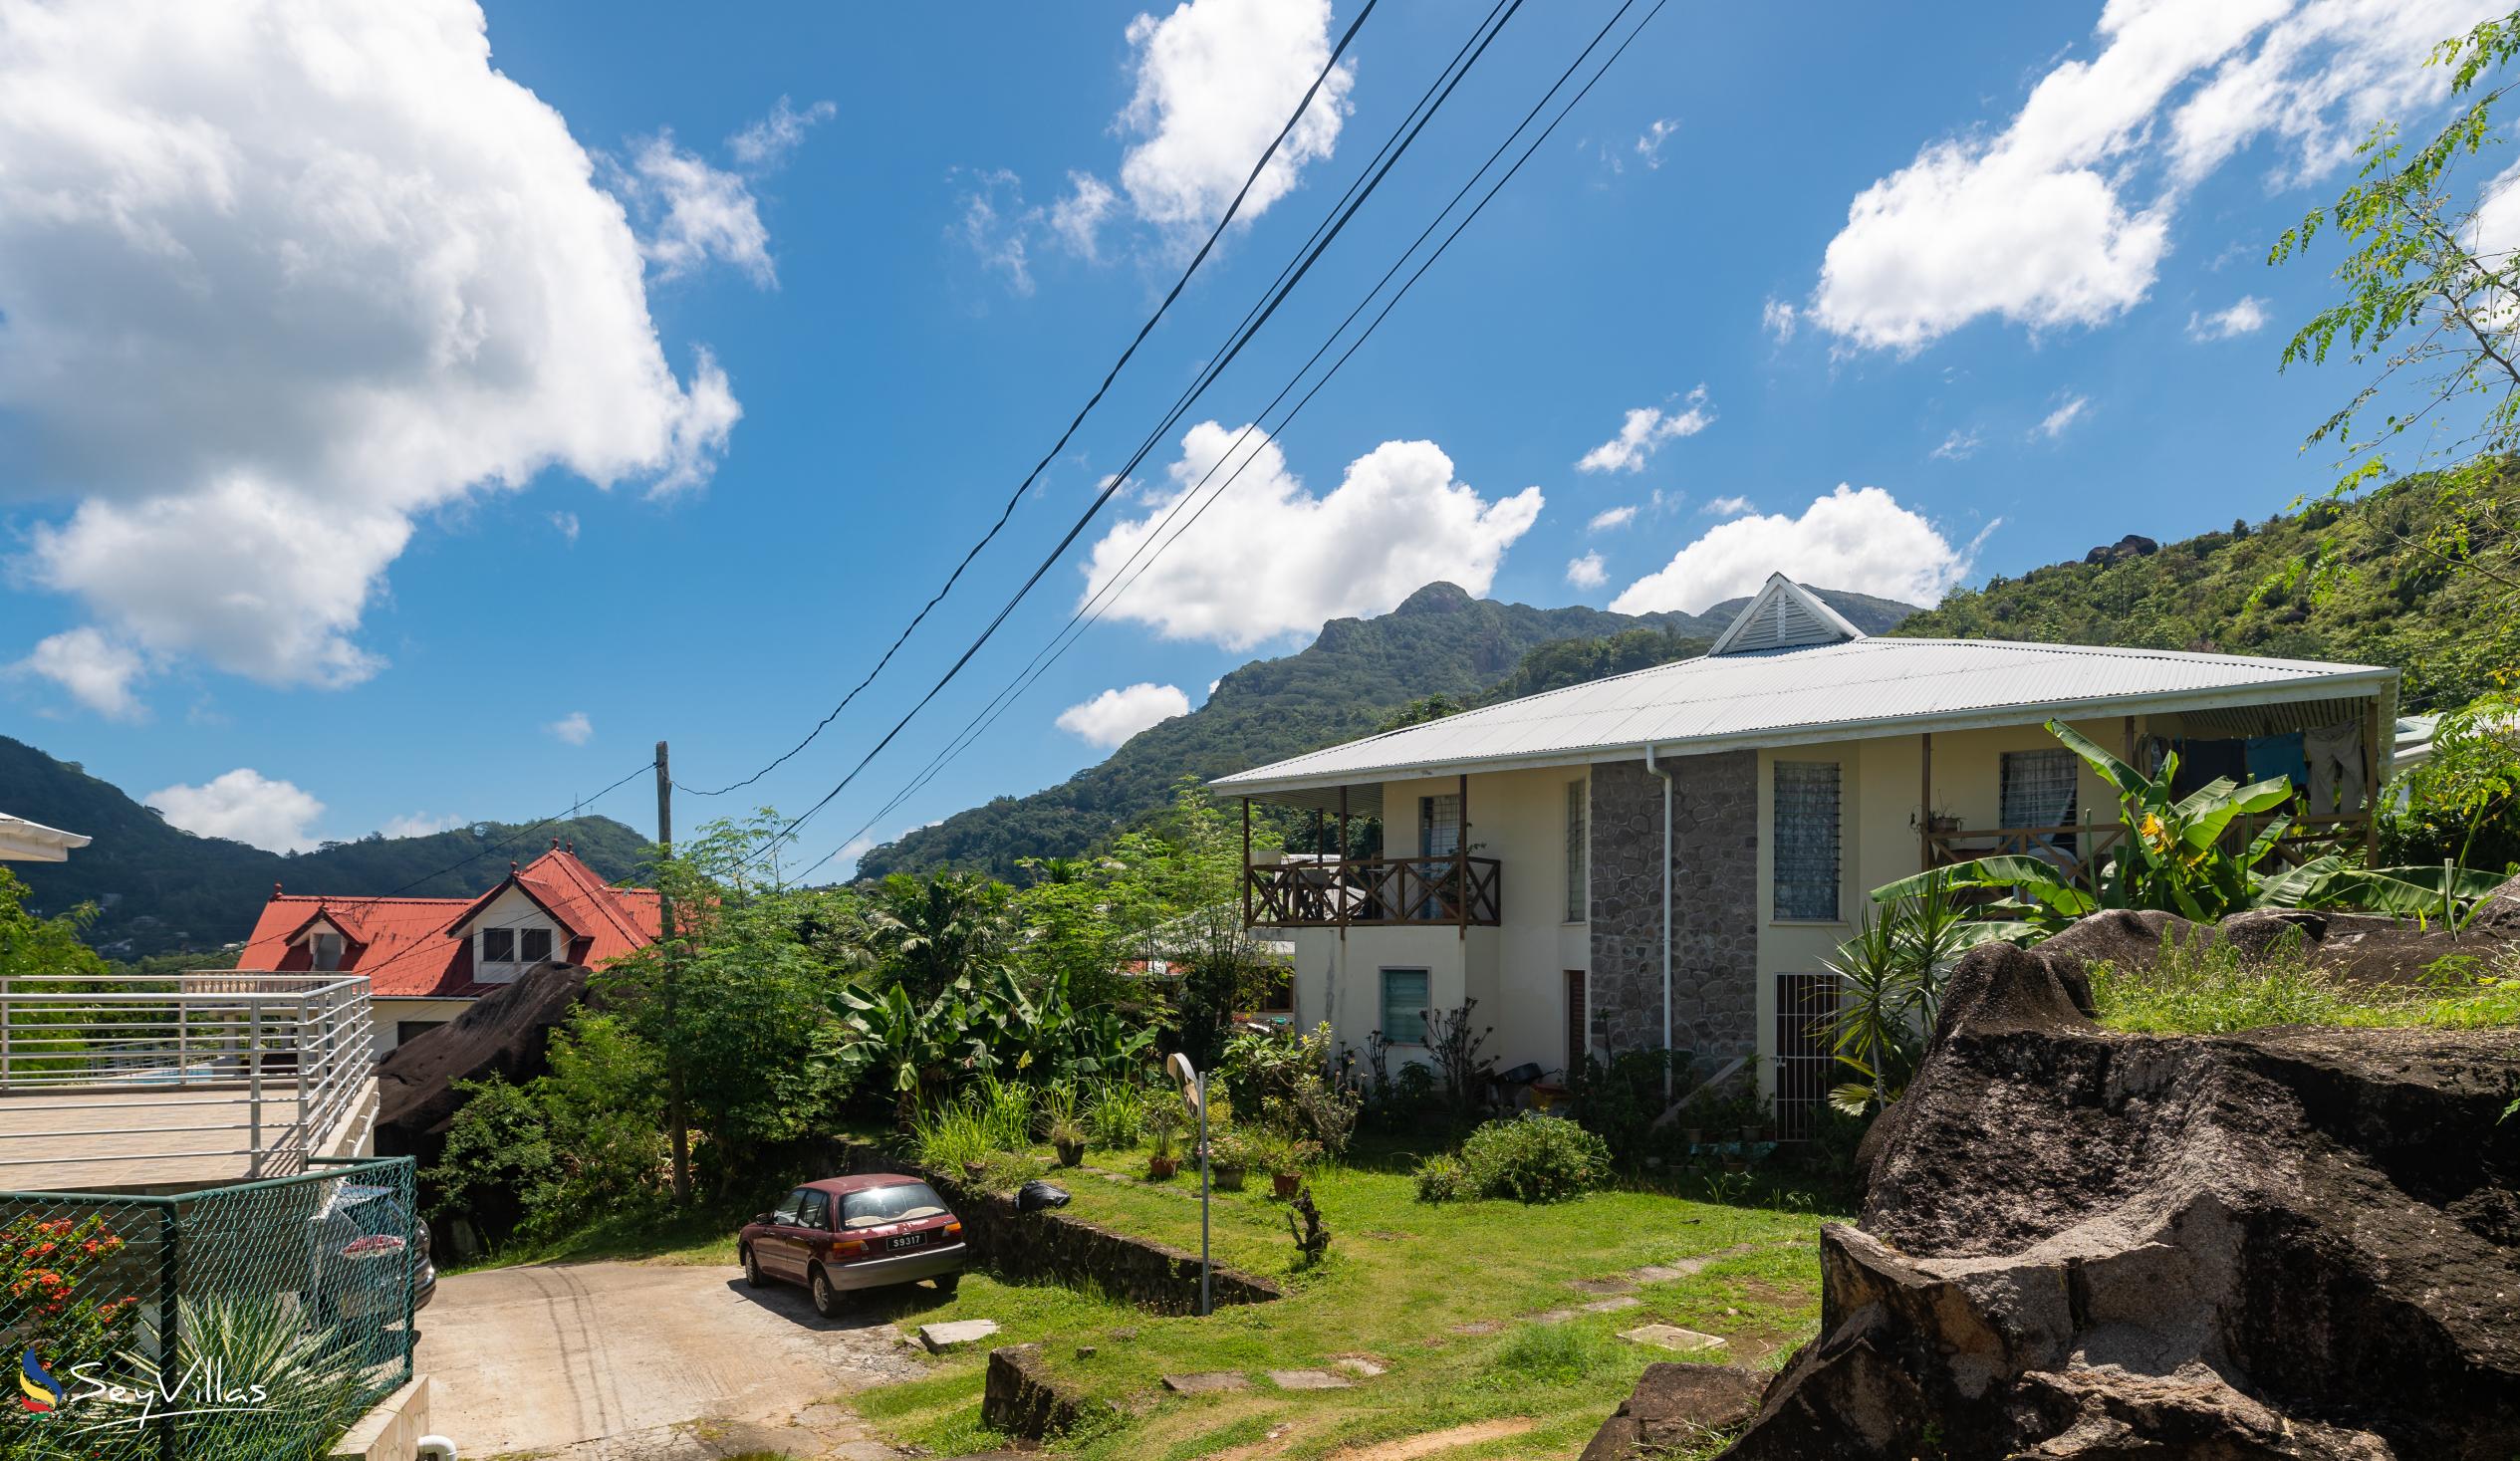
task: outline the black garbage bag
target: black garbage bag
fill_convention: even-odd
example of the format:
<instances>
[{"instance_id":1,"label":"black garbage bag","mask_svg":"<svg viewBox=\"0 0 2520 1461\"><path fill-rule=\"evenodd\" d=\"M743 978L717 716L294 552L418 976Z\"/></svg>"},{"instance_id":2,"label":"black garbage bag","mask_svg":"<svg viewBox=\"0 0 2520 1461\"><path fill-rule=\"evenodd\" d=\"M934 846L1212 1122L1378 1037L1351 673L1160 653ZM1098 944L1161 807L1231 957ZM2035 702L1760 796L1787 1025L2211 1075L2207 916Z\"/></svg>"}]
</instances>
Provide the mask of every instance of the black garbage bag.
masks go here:
<instances>
[{"instance_id":1,"label":"black garbage bag","mask_svg":"<svg viewBox=\"0 0 2520 1461\"><path fill-rule=\"evenodd\" d=\"M1070 1202L1071 1194L1064 1189L1048 1181L1036 1179L1025 1182L1016 1194L1019 1213L1062 1207Z\"/></svg>"}]
</instances>

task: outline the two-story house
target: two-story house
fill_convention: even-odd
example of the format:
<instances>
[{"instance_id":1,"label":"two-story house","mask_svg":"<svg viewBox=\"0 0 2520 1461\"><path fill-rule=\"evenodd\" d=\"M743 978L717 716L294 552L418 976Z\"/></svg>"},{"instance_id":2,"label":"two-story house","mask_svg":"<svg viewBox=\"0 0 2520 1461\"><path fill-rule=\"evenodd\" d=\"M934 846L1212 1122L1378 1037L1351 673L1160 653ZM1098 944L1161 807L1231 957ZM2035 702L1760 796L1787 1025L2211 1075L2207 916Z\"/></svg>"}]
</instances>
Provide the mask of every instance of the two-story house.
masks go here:
<instances>
[{"instance_id":1,"label":"two-story house","mask_svg":"<svg viewBox=\"0 0 2520 1461\"><path fill-rule=\"evenodd\" d=\"M2182 785L2290 774L2303 791L2286 856L2339 843L2369 850L2397 682L2391 668L2146 649L1866 636L1806 590L1776 575L1704 656L1478 709L1220 778L1217 793L1312 813L1325 851L1246 865L1246 921L1294 944L1296 1022L1330 1022L1341 1047L1363 1048L1376 1030L1421 1060L1426 1012L1474 1000L1496 1065L1569 1069L1586 1055L1661 1047L1692 1052L1702 1073L1752 1068L1790 1133L1833 1081L1810 1014L1833 986L1822 965L1865 915L1870 889L1931 866L2003 851L2046 857L2080 873L2118 839L2116 794L2043 728L2053 717L2147 769L2176 749ZM1379 818L1380 852L1362 856L1353 828Z\"/></svg>"},{"instance_id":2,"label":"two-story house","mask_svg":"<svg viewBox=\"0 0 2520 1461\"><path fill-rule=\"evenodd\" d=\"M287 973L339 971L367 976L371 986L378 1057L419 1033L453 1019L473 1002L538 966L562 963L597 968L655 941L660 924L655 890L610 886L600 873L555 841L551 850L476 898L369 897L288 893L276 886L241 956L239 970Z\"/></svg>"}]
</instances>

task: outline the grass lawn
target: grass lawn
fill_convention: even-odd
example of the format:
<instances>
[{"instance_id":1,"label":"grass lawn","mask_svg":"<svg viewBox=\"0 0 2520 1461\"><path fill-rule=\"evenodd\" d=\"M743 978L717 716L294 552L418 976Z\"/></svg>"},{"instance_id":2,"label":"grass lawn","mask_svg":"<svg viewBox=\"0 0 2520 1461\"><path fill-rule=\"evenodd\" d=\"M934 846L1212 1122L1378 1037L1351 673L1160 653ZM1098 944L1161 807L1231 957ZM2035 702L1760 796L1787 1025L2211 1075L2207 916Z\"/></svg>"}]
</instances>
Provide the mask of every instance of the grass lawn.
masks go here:
<instances>
[{"instance_id":1,"label":"grass lawn","mask_svg":"<svg viewBox=\"0 0 2520 1461\"><path fill-rule=\"evenodd\" d=\"M1617 1339L1617 1332L1660 1321L1727 1338L1732 1360L1776 1366L1818 1324L1817 1212L1802 1199L1718 1203L1641 1191L1610 1192L1539 1208L1506 1201L1423 1205L1398 1160L1317 1171L1312 1187L1335 1241L1320 1268L1299 1272L1282 1204L1269 1199L1266 1179L1214 1198L1214 1249L1218 1262L1285 1283L1290 1297L1278 1303L1222 1308L1208 1319L1156 1317L1105 1297L1054 1286L1007 1286L973 1273L949 1303L923 1293L894 1313L902 1327L956 1319L997 1320L1000 1344L1041 1340L1057 1374L1122 1407L1109 1425L1057 1444L1083 1457L1190 1458L1266 1441L1269 1455L1318 1456L1342 1445L1406 1437L1482 1421L1526 1422L1481 1444L1441 1452L1444 1459L1574 1453L1625 1396L1647 1361L1676 1356ZM946 1456L997 1449L1005 1441L979 1424L985 1348L936 1358L925 1377L854 1395L851 1404L894 1436ZM1096 1175L1094 1168L1142 1173L1142 1157L1089 1153L1086 1170L1059 1174L1075 1198L1067 1214L1197 1251L1199 1214L1194 1175L1164 1184ZM1635 1306L1597 1314L1579 1309L1607 1297L1572 1285L1683 1260L1707 1260L1692 1276L1636 1287ZM1388 1371L1340 1390L1280 1391L1266 1370L1323 1367L1346 1355L1370 1357ZM1178 1397L1159 1387L1162 1374L1222 1370L1246 1375L1248 1389ZM1551 1310L1580 1311L1554 1325L1532 1319Z\"/></svg>"}]
</instances>

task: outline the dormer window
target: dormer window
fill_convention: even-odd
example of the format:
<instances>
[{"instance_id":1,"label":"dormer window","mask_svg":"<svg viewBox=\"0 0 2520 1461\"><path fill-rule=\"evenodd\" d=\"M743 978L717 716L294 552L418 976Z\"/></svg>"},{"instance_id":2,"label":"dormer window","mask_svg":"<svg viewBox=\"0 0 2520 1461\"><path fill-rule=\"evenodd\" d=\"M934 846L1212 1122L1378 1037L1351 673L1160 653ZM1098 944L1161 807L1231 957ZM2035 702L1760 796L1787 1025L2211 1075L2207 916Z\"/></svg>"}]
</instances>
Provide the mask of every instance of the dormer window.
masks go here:
<instances>
[{"instance_id":1,"label":"dormer window","mask_svg":"<svg viewBox=\"0 0 2520 1461\"><path fill-rule=\"evenodd\" d=\"M522 962L531 963L548 962L552 953L552 931L545 928L527 928L519 930L519 954Z\"/></svg>"},{"instance_id":2,"label":"dormer window","mask_svg":"<svg viewBox=\"0 0 2520 1461\"><path fill-rule=\"evenodd\" d=\"M509 926L481 928L479 961L484 964L540 964L551 961L554 945L554 931L547 927L529 926Z\"/></svg>"},{"instance_id":3,"label":"dormer window","mask_svg":"<svg viewBox=\"0 0 2520 1461\"><path fill-rule=\"evenodd\" d=\"M484 928L482 932L481 958L485 962L500 963L515 962L515 930L510 928Z\"/></svg>"},{"instance_id":4,"label":"dormer window","mask_svg":"<svg viewBox=\"0 0 2520 1461\"><path fill-rule=\"evenodd\" d=\"M312 969L319 972L334 972L340 970L345 949L345 938L340 932L326 930L315 932L309 940Z\"/></svg>"}]
</instances>

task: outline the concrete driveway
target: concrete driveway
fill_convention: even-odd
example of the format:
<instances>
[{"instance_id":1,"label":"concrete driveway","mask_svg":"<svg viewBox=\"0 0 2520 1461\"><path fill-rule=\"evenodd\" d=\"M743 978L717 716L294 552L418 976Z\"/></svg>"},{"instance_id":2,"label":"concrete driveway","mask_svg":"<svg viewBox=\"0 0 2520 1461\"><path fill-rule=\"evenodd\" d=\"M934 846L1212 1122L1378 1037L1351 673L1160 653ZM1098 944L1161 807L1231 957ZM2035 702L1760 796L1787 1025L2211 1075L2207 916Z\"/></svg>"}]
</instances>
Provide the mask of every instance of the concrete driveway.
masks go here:
<instances>
[{"instance_id":1,"label":"concrete driveway","mask_svg":"<svg viewBox=\"0 0 2520 1461\"><path fill-rule=\"evenodd\" d=\"M895 1456L845 1405L848 1392L917 1372L916 1362L889 1325L870 1314L823 1321L799 1287L747 1288L735 1267L625 1263L519 1267L444 1278L420 1320L419 1367L437 1382L432 1424L469 1458L527 1455L578 1461L676 1461L772 1449L803 1458L875 1461Z\"/></svg>"}]
</instances>

